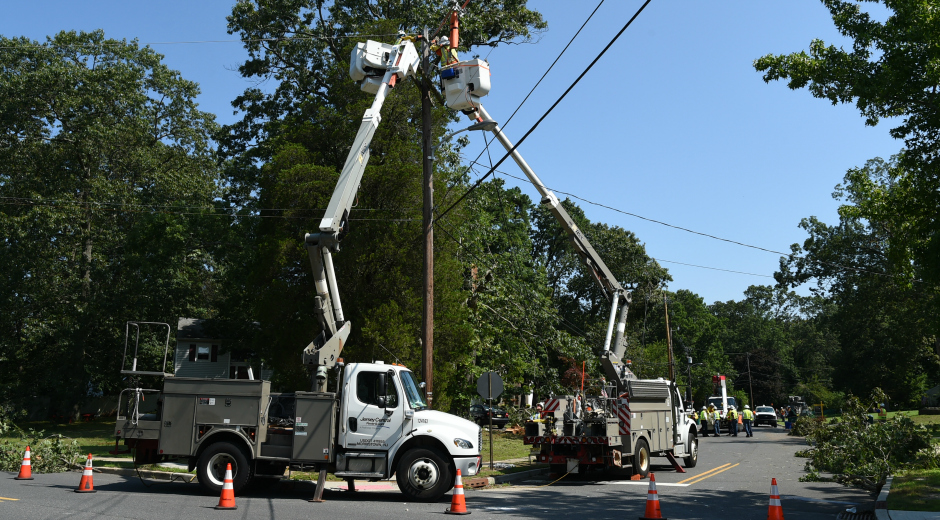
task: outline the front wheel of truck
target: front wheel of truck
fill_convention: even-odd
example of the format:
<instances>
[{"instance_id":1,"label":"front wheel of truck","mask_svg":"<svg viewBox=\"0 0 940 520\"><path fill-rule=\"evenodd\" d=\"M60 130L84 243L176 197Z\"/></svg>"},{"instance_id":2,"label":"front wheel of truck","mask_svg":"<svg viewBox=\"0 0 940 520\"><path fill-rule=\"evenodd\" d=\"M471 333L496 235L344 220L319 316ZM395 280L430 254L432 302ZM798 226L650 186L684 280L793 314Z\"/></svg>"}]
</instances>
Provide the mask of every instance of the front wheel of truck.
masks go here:
<instances>
[{"instance_id":1,"label":"front wheel of truck","mask_svg":"<svg viewBox=\"0 0 940 520\"><path fill-rule=\"evenodd\" d=\"M224 483L224 479L227 466L231 463L233 478L233 491L237 494L243 489L250 479L251 475L251 468L248 458L240 448L228 442L219 442L208 446L199 458L196 467L198 481L203 488L213 494L219 494Z\"/></svg>"},{"instance_id":2,"label":"front wheel of truck","mask_svg":"<svg viewBox=\"0 0 940 520\"><path fill-rule=\"evenodd\" d=\"M421 448L408 451L402 457L397 467L396 474L397 482L401 491L413 501L426 502L433 502L439 500L453 485L454 477L451 473L449 461L434 450Z\"/></svg>"}]
</instances>

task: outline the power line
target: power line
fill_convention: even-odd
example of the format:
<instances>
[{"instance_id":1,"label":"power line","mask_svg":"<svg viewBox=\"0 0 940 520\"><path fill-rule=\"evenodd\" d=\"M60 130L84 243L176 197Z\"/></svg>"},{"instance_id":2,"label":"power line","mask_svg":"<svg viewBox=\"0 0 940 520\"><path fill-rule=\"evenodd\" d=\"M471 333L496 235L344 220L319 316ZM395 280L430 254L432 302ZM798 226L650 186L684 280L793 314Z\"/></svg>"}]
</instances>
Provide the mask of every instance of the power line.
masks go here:
<instances>
[{"instance_id":1,"label":"power line","mask_svg":"<svg viewBox=\"0 0 940 520\"><path fill-rule=\"evenodd\" d=\"M729 243L774 254L808 260L806 256L798 257L791 254L720 237L710 234L671 224L589 200L571 193L551 188L543 184L542 186L548 190L566 195L592 205L604 208L612 211L671 228ZM851 271L885 277L893 278L893 275L862 268L829 262L817 259L812 262L844 270ZM513 175L494 168L487 175L496 172L521 181L532 183L529 179ZM740 274L748 274L756 276L770 276L751 273L740 272ZM912 282L922 283L923 279L911 279ZM696 266L711 269L724 270L715 268Z\"/></svg>"},{"instance_id":2,"label":"power line","mask_svg":"<svg viewBox=\"0 0 940 520\"><path fill-rule=\"evenodd\" d=\"M246 43L296 41L329 40L335 39L364 38L397 37L399 33L390 33L386 34L351 34L331 36L305 36L258 38L222 40L196 40L149 42L137 42L132 39L129 43L127 40L96 43L87 43L63 45L56 45L52 42L42 43L29 43L25 45L38 48L44 47L73 48L85 48L92 49L104 47L121 46L131 44L135 44L139 46L166 45L197 44L236 43ZM24 45L8 45L0 46L1 50L22 48Z\"/></svg>"},{"instance_id":3,"label":"power line","mask_svg":"<svg viewBox=\"0 0 940 520\"><path fill-rule=\"evenodd\" d=\"M499 167L525 140L568 94L593 67L622 34L632 23L652 0L646 0L644 3L628 21L623 27L567 89L555 102L507 153L483 176L473 186L446 209L438 215L434 222L440 219L448 213L455 207L468 195L481 185L483 181Z\"/></svg>"},{"instance_id":4,"label":"power line","mask_svg":"<svg viewBox=\"0 0 940 520\"><path fill-rule=\"evenodd\" d=\"M768 275L745 272L726 269L699 265L686 263L675 261L656 258L652 258L659 262L664 262L705 269L713 270L746 275L762 277L773 278L773 275Z\"/></svg>"},{"instance_id":5,"label":"power line","mask_svg":"<svg viewBox=\"0 0 940 520\"><path fill-rule=\"evenodd\" d=\"M307 220L319 218L317 216L305 215L269 215L220 212L214 211L220 208L210 208L188 207L198 209L204 209L208 211L168 211L164 209L155 209L161 206L151 207L142 205L122 204L110 204L118 207L107 207L97 206L91 209L99 212L152 214L190 216L226 217L231 218L245 218L290 219L303 219ZM33 207L37 206L48 207L56 207L64 209L84 209L85 204L76 202L53 204L46 204L40 201L23 202L19 201L0 201L0 205ZM405 222L420 221L420 218L349 218L348 221L372 221L395 222ZM363 209L360 211L386 211L379 209ZM141 209L129 209L137 206ZM301 211L316 211L314 210L297 210Z\"/></svg>"}]
</instances>

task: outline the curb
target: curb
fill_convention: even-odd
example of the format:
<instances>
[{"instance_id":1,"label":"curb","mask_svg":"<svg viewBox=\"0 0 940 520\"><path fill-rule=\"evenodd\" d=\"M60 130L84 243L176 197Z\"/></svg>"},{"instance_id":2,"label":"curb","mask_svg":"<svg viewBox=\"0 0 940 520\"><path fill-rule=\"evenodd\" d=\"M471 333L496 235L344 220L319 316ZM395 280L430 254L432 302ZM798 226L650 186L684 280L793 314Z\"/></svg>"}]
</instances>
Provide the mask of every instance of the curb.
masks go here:
<instances>
[{"instance_id":1,"label":"curb","mask_svg":"<svg viewBox=\"0 0 940 520\"><path fill-rule=\"evenodd\" d=\"M178 481L189 483L195 482L196 475L189 473L167 472L148 470L138 470L126 468L102 467L95 467L94 471L100 473L112 474L130 477L134 477L139 476L155 480Z\"/></svg>"},{"instance_id":2,"label":"curb","mask_svg":"<svg viewBox=\"0 0 940 520\"><path fill-rule=\"evenodd\" d=\"M112 474L130 477L138 477L138 471L141 477L157 480L176 481L191 483L195 481L196 475L189 473L167 472L148 470L138 470L127 468L103 467L95 467L94 472ZM477 489L498 484L507 483L547 473L549 468L540 469L530 470L492 477L479 477L463 479L464 487Z\"/></svg>"},{"instance_id":3,"label":"curb","mask_svg":"<svg viewBox=\"0 0 940 520\"><path fill-rule=\"evenodd\" d=\"M876 500L875 507L875 515L878 520L891 520L887 509L886 503L893 479L893 477L889 475Z\"/></svg>"},{"instance_id":4,"label":"curb","mask_svg":"<svg viewBox=\"0 0 940 520\"><path fill-rule=\"evenodd\" d=\"M538 475L550 472L548 468L542 469L528 470L504 475L500 475L493 477L480 477L463 479L464 486L475 489L501 484L532 477Z\"/></svg>"}]
</instances>

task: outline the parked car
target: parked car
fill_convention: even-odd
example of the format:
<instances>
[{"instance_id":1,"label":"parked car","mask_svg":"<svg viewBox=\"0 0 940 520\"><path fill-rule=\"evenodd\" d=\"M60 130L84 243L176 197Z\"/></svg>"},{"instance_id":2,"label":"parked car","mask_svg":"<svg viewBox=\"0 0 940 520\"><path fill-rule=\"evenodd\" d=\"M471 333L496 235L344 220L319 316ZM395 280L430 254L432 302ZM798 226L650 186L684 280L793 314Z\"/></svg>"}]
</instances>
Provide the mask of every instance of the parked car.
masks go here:
<instances>
[{"instance_id":1,"label":"parked car","mask_svg":"<svg viewBox=\"0 0 940 520\"><path fill-rule=\"evenodd\" d=\"M494 406L476 404L470 407L470 414L472 419L481 426L489 426L490 422L490 417L492 417L492 424L494 428L503 428L509 421L509 416L505 410Z\"/></svg>"},{"instance_id":2,"label":"parked car","mask_svg":"<svg viewBox=\"0 0 940 520\"><path fill-rule=\"evenodd\" d=\"M766 424L771 425L776 428L778 423L777 422L778 418L774 409L769 406L758 406L755 411L754 426L758 426L762 424Z\"/></svg>"}]
</instances>

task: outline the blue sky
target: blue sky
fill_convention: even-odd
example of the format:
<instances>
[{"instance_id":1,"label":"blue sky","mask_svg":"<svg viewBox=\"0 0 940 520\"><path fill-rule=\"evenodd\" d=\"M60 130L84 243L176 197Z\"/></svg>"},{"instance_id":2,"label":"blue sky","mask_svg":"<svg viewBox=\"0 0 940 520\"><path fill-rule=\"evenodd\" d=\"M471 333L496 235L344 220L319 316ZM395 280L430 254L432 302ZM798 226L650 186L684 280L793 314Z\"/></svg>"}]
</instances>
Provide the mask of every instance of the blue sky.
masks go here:
<instances>
[{"instance_id":1,"label":"blue sky","mask_svg":"<svg viewBox=\"0 0 940 520\"><path fill-rule=\"evenodd\" d=\"M650 219L780 252L807 238L797 223L812 214L829 223L837 222L837 204L830 194L849 168L860 166L868 159L896 154L903 144L889 137L890 120L870 129L852 105L835 106L779 83L765 84L751 63L761 55L805 50L814 37L840 46L847 42L835 31L827 11L818 0L721 1L654 0L593 69L518 150L546 184L564 198L563 192ZM165 63L201 85L200 108L215 113L222 124L236 121L229 102L251 84L234 71L247 55L225 28L232 1L205 0L95 1L36 0L6 5L0 23L0 35L42 39L59 31L104 29L108 38L136 38L165 55ZM671 290L689 289L709 302L739 299L750 284L770 284L780 256L686 232L578 201L590 219L631 229L672 274ZM592 11L598 1L530 1L530 6L544 14L550 28L532 43L480 50L492 68L492 90L483 103L495 119L503 124ZM517 141L597 55L642 3L638 0L607 0L549 75L504 130L513 141ZM483 135L475 132L466 154L474 158L482 149ZM683 265L676 262L756 274L752 276ZM499 170L521 177L515 165L506 161ZM491 151L494 161L503 155L497 144ZM523 192L537 196L532 186L522 186ZM156 43L222 41L217 43ZM506 176L508 184L522 184Z\"/></svg>"}]
</instances>

